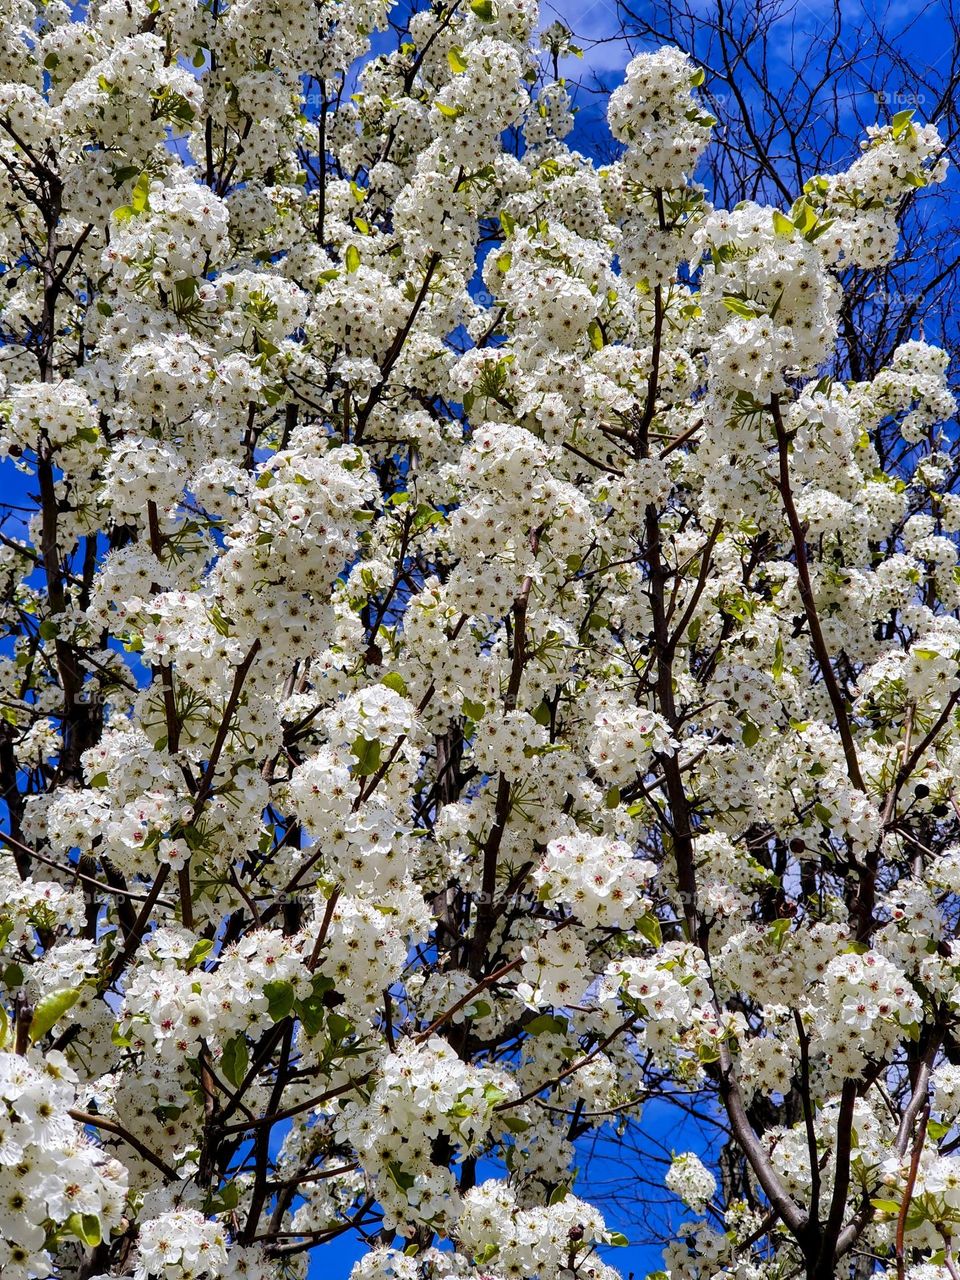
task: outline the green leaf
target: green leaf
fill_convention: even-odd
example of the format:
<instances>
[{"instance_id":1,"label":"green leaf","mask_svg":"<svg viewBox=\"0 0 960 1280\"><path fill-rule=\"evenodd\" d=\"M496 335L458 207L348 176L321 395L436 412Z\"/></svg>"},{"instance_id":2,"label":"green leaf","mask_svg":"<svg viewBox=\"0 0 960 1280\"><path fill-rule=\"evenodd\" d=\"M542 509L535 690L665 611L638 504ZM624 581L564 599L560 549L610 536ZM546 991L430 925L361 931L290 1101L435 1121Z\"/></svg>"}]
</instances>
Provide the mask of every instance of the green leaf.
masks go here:
<instances>
[{"instance_id":1,"label":"green leaf","mask_svg":"<svg viewBox=\"0 0 960 1280\"><path fill-rule=\"evenodd\" d=\"M126 1034L121 1031L119 1022L115 1022L111 1032L111 1043L117 1047L126 1048L131 1046L133 1042L132 1037Z\"/></svg>"},{"instance_id":2,"label":"green leaf","mask_svg":"<svg viewBox=\"0 0 960 1280\"><path fill-rule=\"evenodd\" d=\"M379 740L370 741L359 734L350 748L357 761L355 772L357 776L364 777L375 773L380 766L381 744Z\"/></svg>"},{"instance_id":3,"label":"green leaf","mask_svg":"<svg viewBox=\"0 0 960 1280\"><path fill-rule=\"evenodd\" d=\"M273 1022L277 1022L288 1016L293 1009L295 997L295 990L291 982L284 980L270 981L264 985L264 994L268 1001L268 1012Z\"/></svg>"},{"instance_id":4,"label":"green leaf","mask_svg":"<svg viewBox=\"0 0 960 1280\"><path fill-rule=\"evenodd\" d=\"M132 192L130 206L133 214L138 215L147 210L149 206L150 176L148 172L142 172L139 176Z\"/></svg>"},{"instance_id":5,"label":"green leaf","mask_svg":"<svg viewBox=\"0 0 960 1280\"><path fill-rule=\"evenodd\" d=\"M602 329L598 320L595 318L590 321L587 330L592 348L596 351L601 350L605 344Z\"/></svg>"},{"instance_id":6,"label":"green leaf","mask_svg":"<svg viewBox=\"0 0 960 1280\"><path fill-rule=\"evenodd\" d=\"M479 722L485 713L485 708L484 704L470 700L469 698L464 697L462 701L463 710L469 719L475 722Z\"/></svg>"},{"instance_id":7,"label":"green leaf","mask_svg":"<svg viewBox=\"0 0 960 1280\"><path fill-rule=\"evenodd\" d=\"M514 1134L520 1134L528 1131L531 1126L530 1122L522 1119L520 1117L507 1115L504 1120L504 1124L508 1131Z\"/></svg>"},{"instance_id":8,"label":"green leaf","mask_svg":"<svg viewBox=\"0 0 960 1280\"><path fill-rule=\"evenodd\" d=\"M348 273L355 273L360 265L360 256L359 251L354 244L350 244L347 248L345 254L345 263Z\"/></svg>"},{"instance_id":9,"label":"green leaf","mask_svg":"<svg viewBox=\"0 0 960 1280\"><path fill-rule=\"evenodd\" d=\"M540 702L532 714L534 721L544 727L549 728L552 719L550 707L545 700Z\"/></svg>"},{"instance_id":10,"label":"green leaf","mask_svg":"<svg viewBox=\"0 0 960 1280\"><path fill-rule=\"evenodd\" d=\"M236 1181L231 1181L224 1184L217 1194L208 1199L206 1209L208 1214L217 1214L229 1212L237 1208L240 1196L238 1185Z\"/></svg>"},{"instance_id":11,"label":"green leaf","mask_svg":"<svg viewBox=\"0 0 960 1280\"><path fill-rule=\"evenodd\" d=\"M138 166L131 165L113 167L111 171L115 188L118 189L127 182L137 177L140 171Z\"/></svg>"},{"instance_id":12,"label":"green leaf","mask_svg":"<svg viewBox=\"0 0 960 1280\"><path fill-rule=\"evenodd\" d=\"M346 1039L354 1029L353 1023L347 1018L331 1010L327 1015L327 1025L330 1039L339 1044Z\"/></svg>"},{"instance_id":13,"label":"green leaf","mask_svg":"<svg viewBox=\"0 0 960 1280\"><path fill-rule=\"evenodd\" d=\"M51 640L56 638L59 632L59 628L57 623L50 619L46 619L40 623L38 630L42 639L47 640Z\"/></svg>"},{"instance_id":14,"label":"green leaf","mask_svg":"<svg viewBox=\"0 0 960 1280\"><path fill-rule=\"evenodd\" d=\"M772 673L774 680L779 682L782 678L784 667L784 651L781 637L778 634L775 644L774 660L772 666Z\"/></svg>"},{"instance_id":15,"label":"green leaf","mask_svg":"<svg viewBox=\"0 0 960 1280\"><path fill-rule=\"evenodd\" d=\"M414 532L419 532L425 529L444 522L444 515L428 503L420 503L417 508L413 528Z\"/></svg>"},{"instance_id":16,"label":"green leaf","mask_svg":"<svg viewBox=\"0 0 960 1280\"><path fill-rule=\"evenodd\" d=\"M785 937L790 930L792 922L790 918L779 918L770 924L767 935L774 944L779 952L782 948L783 942Z\"/></svg>"},{"instance_id":17,"label":"green leaf","mask_svg":"<svg viewBox=\"0 0 960 1280\"><path fill-rule=\"evenodd\" d=\"M324 1020L325 1008L322 995L314 993L302 1000L298 1000L295 1005L296 1013L300 1020L307 1035L311 1037L316 1035L320 1031Z\"/></svg>"},{"instance_id":18,"label":"green leaf","mask_svg":"<svg viewBox=\"0 0 960 1280\"><path fill-rule=\"evenodd\" d=\"M225 1209L230 1210L238 1207L240 1196L240 1189L237 1181L230 1181L223 1186L219 1193L219 1198Z\"/></svg>"},{"instance_id":19,"label":"green leaf","mask_svg":"<svg viewBox=\"0 0 960 1280\"><path fill-rule=\"evenodd\" d=\"M749 748L755 745L759 740L761 735L760 730L756 724L748 717L744 717L742 721L742 739L745 745Z\"/></svg>"},{"instance_id":20,"label":"green leaf","mask_svg":"<svg viewBox=\"0 0 960 1280\"><path fill-rule=\"evenodd\" d=\"M211 939L200 939L195 943L186 959L186 968L188 972L199 966L211 952L214 946L214 941Z\"/></svg>"},{"instance_id":21,"label":"green leaf","mask_svg":"<svg viewBox=\"0 0 960 1280\"><path fill-rule=\"evenodd\" d=\"M608 1244L615 1247L625 1247L629 1245L629 1238L622 1233L617 1231L608 1232Z\"/></svg>"},{"instance_id":22,"label":"green leaf","mask_svg":"<svg viewBox=\"0 0 960 1280\"><path fill-rule=\"evenodd\" d=\"M451 48L447 54L447 60L451 70L455 74L459 74L467 71L467 63L463 56L462 50L458 48Z\"/></svg>"},{"instance_id":23,"label":"green leaf","mask_svg":"<svg viewBox=\"0 0 960 1280\"><path fill-rule=\"evenodd\" d=\"M7 1042L9 1031L9 1018L6 1009L2 1003L0 1003L0 1051L4 1048Z\"/></svg>"},{"instance_id":24,"label":"green leaf","mask_svg":"<svg viewBox=\"0 0 960 1280\"><path fill-rule=\"evenodd\" d=\"M741 318L756 318L758 313L755 307L749 302L738 297L730 296L724 296L722 301L725 308Z\"/></svg>"},{"instance_id":25,"label":"green leaf","mask_svg":"<svg viewBox=\"0 0 960 1280\"><path fill-rule=\"evenodd\" d=\"M56 991L40 1000L35 1009L28 1033L30 1043L34 1044L48 1032L79 999L80 991L76 988L69 988Z\"/></svg>"},{"instance_id":26,"label":"green leaf","mask_svg":"<svg viewBox=\"0 0 960 1280\"><path fill-rule=\"evenodd\" d=\"M896 113L892 119L892 129L894 138L898 139L905 134L915 113L915 108L909 108Z\"/></svg>"},{"instance_id":27,"label":"green leaf","mask_svg":"<svg viewBox=\"0 0 960 1280\"><path fill-rule=\"evenodd\" d=\"M694 88L700 87L705 82L705 69L699 66L690 78L690 85Z\"/></svg>"},{"instance_id":28,"label":"green leaf","mask_svg":"<svg viewBox=\"0 0 960 1280\"><path fill-rule=\"evenodd\" d=\"M812 230L807 235L808 241L813 242L828 230L833 224L836 219L830 218L821 218ZM918 185L926 185L925 180Z\"/></svg>"},{"instance_id":29,"label":"green leaf","mask_svg":"<svg viewBox=\"0 0 960 1280\"><path fill-rule=\"evenodd\" d=\"M397 672L391 672L382 678L381 683L386 687L392 690L402 696L406 696L407 690L406 683L401 675Z\"/></svg>"},{"instance_id":30,"label":"green leaf","mask_svg":"<svg viewBox=\"0 0 960 1280\"><path fill-rule=\"evenodd\" d=\"M444 118L453 119L458 118L461 113L460 107L453 106L437 101L435 105L438 111Z\"/></svg>"},{"instance_id":31,"label":"green leaf","mask_svg":"<svg viewBox=\"0 0 960 1280\"><path fill-rule=\"evenodd\" d=\"M899 1214L901 1205L896 1201L888 1199L878 1198L876 1199L871 1199L870 1204L881 1212L891 1214Z\"/></svg>"},{"instance_id":32,"label":"green leaf","mask_svg":"<svg viewBox=\"0 0 960 1280\"><path fill-rule=\"evenodd\" d=\"M659 920L651 913L647 913L637 921L636 928L640 935L658 949L662 944L662 932Z\"/></svg>"},{"instance_id":33,"label":"green leaf","mask_svg":"<svg viewBox=\"0 0 960 1280\"><path fill-rule=\"evenodd\" d=\"M74 1213L67 1218L63 1228L64 1232L73 1235L90 1247L96 1247L101 1243L102 1237L100 1222L97 1215Z\"/></svg>"},{"instance_id":34,"label":"green leaf","mask_svg":"<svg viewBox=\"0 0 960 1280\"><path fill-rule=\"evenodd\" d=\"M182 277L174 282L173 288L176 307L181 312L189 308L193 303L199 287L196 279L192 277ZM269 345L261 341L260 347L261 351Z\"/></svg>"},{"instance_id":35,"label":"green leaf","mask_svg":"<svg viewBox=\"0 0 960 1280\"><path fill-rule=\"evenodd\" d=\"M794 204L791 211L794 225L800 231L802 235L807 236L817 225L818 217L815 211L802 196Z\"/></svg>"},{"instance_id":36,"label":"green leaf","mask_svg":"<svg viewBox=\"0 0 960 1280\"><path fill-rule=\"evenodd\" d=\"M187 973L196 968L204 962L214 948L214 940L211 938L200 938L200 941L194 942L186 961L187 967Z\"/></svg>"},{"instance_id":37,"label":"green leaf","mask_svg":"<svg viewBox=\"0 0 960 1280\"><path fill-rule=\"evenodd\" d=\"M471 0L470 7L471 11L483 22L491 22L494 18L494 9L491 0Z\"/></svg>"},{"instance_id":38,"label":"green leaf","mask_svg":"<svg viewBox=\"0 0 960 1280\"><path fill-rule=\"evenodd\" d=\"M243 1034L238 1034L225 1044L220 1062L222 1072L227 1081L235 1087L239 1087L245 1078L249 1065L249 1053L246 1039Z\"/></svg>"},{"instance_id":39,"label":"green leaf","mask_svg":"<svg viewBox=\"0 0 960 1280\"><path fill-rule=\"evenodd\" d=\"M775 233L779 236L790 238L795 234L796 228L791 220L778 210L774 210L773 215L773 224Z\"/></svg>"},{"instance_id":40,"label":"green leaf","mask_svg":"<svg viewBox=\"0 0 960 1280\"><path fill-rule=\"evenodd\" d=\"M535 1036L547 1033L559 1035L565 1035L568 1029L568 1023L566 1019L555 1015L543 1014L534 1018L525 1028L529 1034Z\"/></svg>"}]
</instances>

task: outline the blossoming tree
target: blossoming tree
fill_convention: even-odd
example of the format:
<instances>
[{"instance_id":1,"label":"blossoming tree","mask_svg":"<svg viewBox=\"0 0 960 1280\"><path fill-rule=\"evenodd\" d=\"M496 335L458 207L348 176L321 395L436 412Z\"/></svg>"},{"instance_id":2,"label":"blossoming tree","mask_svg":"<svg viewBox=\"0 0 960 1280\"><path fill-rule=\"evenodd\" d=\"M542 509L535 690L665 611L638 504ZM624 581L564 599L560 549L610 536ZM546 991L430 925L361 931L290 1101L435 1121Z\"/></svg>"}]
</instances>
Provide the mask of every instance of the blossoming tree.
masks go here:
<instances>
[{"instance_id":1,"label":"blossoming tree","mask_svg":"<svg viewBox=\"0 0 960 1280\"><path fill-rule=\"evenodd\" d=\"M910 340L870 382L831 378L841 272L894 253L903 196L944 177L941 139L906 112L871 132L847 171L810 178L791 206L715 209L691 177L713 124L697 100L704 73L674 48L634 58L608 107L621 158L601 168L569 147L570 97L539 73L534 0L441 0L412 14L389 55L364 57L391 15L381 0L305 5L269 0L94 0L87 11L23 0L3 5L0 99L2 450L29 497L3 526L0 939L0 1271L7 1276L289 1277L347 1232L368 1242L353 1280L611 1280L619 1238L576 1192L577 1140L636 1115L652 1094L717 1108L747 1171L736 1194L692 1152L679 1152L665 1180L691 1213L665 1260L671 1276L842 1277L866 1255L892 1276L958 1277L953 1239L960 1226L960 955L955 940L960 886L960 585L943 353Z\"/></svg>"}]
</instances>

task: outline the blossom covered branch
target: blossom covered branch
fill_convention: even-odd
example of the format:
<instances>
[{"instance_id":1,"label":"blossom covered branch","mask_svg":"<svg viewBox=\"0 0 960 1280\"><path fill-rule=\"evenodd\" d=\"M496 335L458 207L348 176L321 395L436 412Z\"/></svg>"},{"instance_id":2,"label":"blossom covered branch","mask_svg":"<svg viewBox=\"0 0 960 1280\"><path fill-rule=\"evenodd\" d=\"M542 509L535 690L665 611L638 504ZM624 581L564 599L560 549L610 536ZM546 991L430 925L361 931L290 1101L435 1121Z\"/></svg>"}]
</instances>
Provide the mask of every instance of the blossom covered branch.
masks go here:
<instances>
[{"instance_id":1,"label":"blossom covered branch","mask_svg":"<svg viewBox=\"0 0 960 1280\"><path fill-rule=\"evenodd\" d=\"M440 0L402 17L381 0L307 6L264 0L99 0L87 8L7 6L0 83L0 381L0 448L12 494L0 542L4 637L0 660L0 1269L5 1277L289 1280L345 1234L365 1243L352 1280L614 1280L619 1235L577 1191L581 1138L616 1139L652 1098L710 1116L732 1142L722 1179L707 1152L677 1152L662 1183L687 1216L664 1250L670 1277L835 1277L866 1253L892 1276L955 1277L960 1208L959 896L960 892L960 514L945 355L921 340L905 341L871 380L834 378L842 280L894 253L904 197L944 180L939 133L905 112L870 131L847 171L810 178L789 206L715 209L693 175L712 135L698 67L673 47L635 57L608 103L615 159L601 166L570 147L571 95L556 70L570 37L557 23L540 33L534 0ZM396 48L373 57L370 33L401 27Z\"/></svg>"}]
</instances>

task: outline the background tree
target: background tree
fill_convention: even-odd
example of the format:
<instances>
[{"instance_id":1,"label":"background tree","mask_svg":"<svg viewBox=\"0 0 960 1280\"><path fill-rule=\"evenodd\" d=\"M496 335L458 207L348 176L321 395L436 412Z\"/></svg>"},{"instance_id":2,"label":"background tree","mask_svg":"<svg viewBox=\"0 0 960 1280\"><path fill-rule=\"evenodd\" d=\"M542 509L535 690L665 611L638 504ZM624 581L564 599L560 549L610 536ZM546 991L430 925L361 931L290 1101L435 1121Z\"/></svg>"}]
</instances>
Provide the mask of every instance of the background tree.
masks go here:
<instances>
[{"instance_id":1,"label":"background tree","mask_svg":"<svg viewBox=\"0 0 960 1280\"><path fill-rule=\"evenodd\" d=\"M662 1098L729 1131L716 1176L709 1149L644 1154L691 1216L665 1249L671 1274L836 1277L872 1260L893 1274L953 1274L959 1194L956 1057L960 608L946 351L911 337L880 366L843 378L844 283L892 258L908 201L947 176L943 138L903 109L846 166L725 213L690 179L711 141L706 69L673 47L635 57L607 106L615 159L599 166L564 143L572 124L567 86L544 75L567 36L553 28L535 55L536 7L525 0L460 0L427 8L107 0L79 13L47 4L3 13L0 101L2 446L13 493L4 541L0 905L0 1264L6 1276L290 1277L347 1235L367 1245L353 1278L611 1278L619 1235L578 1191L579 1153Z\"/></svg>"}]
</instances>

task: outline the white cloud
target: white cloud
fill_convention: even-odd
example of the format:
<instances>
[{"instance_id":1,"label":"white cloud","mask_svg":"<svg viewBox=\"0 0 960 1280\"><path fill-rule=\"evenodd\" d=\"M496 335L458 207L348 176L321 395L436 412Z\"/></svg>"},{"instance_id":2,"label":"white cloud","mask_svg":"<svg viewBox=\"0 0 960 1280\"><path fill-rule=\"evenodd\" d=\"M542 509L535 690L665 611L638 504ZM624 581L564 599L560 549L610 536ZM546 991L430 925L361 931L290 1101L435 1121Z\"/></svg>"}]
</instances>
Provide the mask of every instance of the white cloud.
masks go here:
<instances>
[{"instance_id":1,"label":"white cloud","mask_svg":"<svg viewBox=\"0 0 960 1280\"><path fill-rule=\"evenodd\" d=\"M609 77L611 72L621 72L629 59L629 52L621 34L615 0L541 0L541 25L545 26L556 20L563 22L574 34L577 43L584 51L583 59L566 59L561 65L561 72L573 80L588 78L591 72Z\"/></svg>"}]
</instances>

